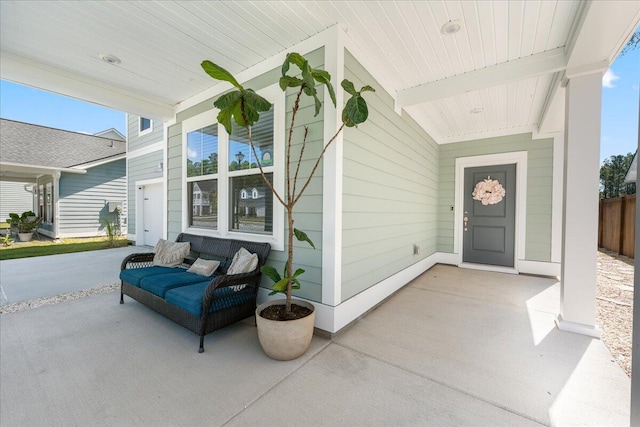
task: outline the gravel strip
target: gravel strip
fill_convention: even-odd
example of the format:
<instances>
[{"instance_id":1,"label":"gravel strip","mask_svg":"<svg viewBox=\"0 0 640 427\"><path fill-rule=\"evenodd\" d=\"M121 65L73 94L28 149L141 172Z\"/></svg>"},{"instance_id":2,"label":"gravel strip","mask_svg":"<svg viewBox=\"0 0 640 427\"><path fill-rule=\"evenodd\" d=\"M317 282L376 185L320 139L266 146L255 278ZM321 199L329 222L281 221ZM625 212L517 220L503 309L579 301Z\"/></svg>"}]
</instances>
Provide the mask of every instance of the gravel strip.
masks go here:
<instances>
[{"instance_id":1,"label":"gravel strip","mask_svg":"<svg viewBox=\"0 0 640 427\"><path fill-rule=\"evenodd\" d=\"M46 297L0 306L0 315L14 313L29 309L37 308L42 306L55 304L99 294L111 293L119 290L120 284L116 283L95 288L52 296Z\"/></svg>"},{"instance_id":2,"label":"gravel strip","mask_svg":"<svg viewBox=\"0 0 640 427\"><path fill-rule=\"evenodd\" d=\"M596 312L596 323L602 330L602 340L612 354L614 360L619 364L629 377L631 376L631 358L633 310L634 260L605 250L600 250L598 254L597 267Z\"/></svg>"}]
</instances>

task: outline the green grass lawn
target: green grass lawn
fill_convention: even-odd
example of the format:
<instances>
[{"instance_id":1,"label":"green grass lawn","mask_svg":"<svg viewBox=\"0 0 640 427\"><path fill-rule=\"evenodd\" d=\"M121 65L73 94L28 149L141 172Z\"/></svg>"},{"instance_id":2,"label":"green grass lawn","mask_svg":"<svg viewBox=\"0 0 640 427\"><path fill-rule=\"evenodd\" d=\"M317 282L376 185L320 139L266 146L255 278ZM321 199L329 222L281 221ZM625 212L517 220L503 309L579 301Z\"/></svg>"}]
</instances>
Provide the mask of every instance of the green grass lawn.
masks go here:
<instances>
[{"instance_id":1,"label":"green grass lawn","mask_svg":"<svg viewBox=\"0 0 640 427\"><path fill-rule=\"evenodd\" d=\"M86 238L82 239L77 238L73 239L66 239L58 241L36 241L21 243L14 243L10 246L6 247L0 247L0 260L5 260L21 258L42 256L77 252L90 251L118 247L127 246L129 242L125 239L120 239L110 242L105 238Z\"/></svg>"}]
</instances>

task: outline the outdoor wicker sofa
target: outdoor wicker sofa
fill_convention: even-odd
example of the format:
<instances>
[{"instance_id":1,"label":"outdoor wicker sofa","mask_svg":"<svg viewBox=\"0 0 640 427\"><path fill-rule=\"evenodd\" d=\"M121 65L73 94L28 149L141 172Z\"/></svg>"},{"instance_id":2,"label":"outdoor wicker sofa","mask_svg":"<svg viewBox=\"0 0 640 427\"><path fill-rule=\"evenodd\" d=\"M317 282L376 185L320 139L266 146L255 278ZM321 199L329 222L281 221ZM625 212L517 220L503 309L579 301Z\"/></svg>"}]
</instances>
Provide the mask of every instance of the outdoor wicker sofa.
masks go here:
<instances>
[{"instance_id":1,"label":"outdoor wicker sofa","mask_svg":"<svg viewBox=\"0 0 640 427\"><path fill-rule=\"evenodd\" d=\"M132 298L199 335L200 339L199 353L204 351L204 335L255 314L257 293L261 279L261 268L265 263L270 251L270 244L218 238L182 233L177 237L176 242L190 242L190 253L185 257L181 266L173 267L153 265L154 253L139 253L126 256L121 265L121 294L120 303L124 304L124 294ZM226 274L234 256L241 248L258 255L258 265L252 272L239 274ZM207 277L189 272L185 269L199 259L220 261L220 265L211 277Z\"/></svg>"}]
</instances>

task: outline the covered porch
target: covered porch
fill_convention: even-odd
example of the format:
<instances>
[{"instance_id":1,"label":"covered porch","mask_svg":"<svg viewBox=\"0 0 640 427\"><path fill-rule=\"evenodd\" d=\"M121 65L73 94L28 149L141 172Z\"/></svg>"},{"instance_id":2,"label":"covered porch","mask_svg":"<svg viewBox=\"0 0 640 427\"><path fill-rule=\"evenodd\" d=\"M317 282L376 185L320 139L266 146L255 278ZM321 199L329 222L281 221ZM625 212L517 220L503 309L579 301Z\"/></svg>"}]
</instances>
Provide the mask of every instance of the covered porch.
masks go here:
<instances>
[{"instance_id":1,"label":"covered porch","mask_svg":"<svg viewBox=\"0 0 640 427\"><path fill-rule=\"evenodd\" d=\"M392 163L386 173L407 183L393 189L396 194L420 179L428 184L416 192L422 204L400 199L409 212L417 206L424 230L399 237L396 253L407 254L398 268L347 290L346 279L363 276L345 268L355 245L370 246L365 239L342 240L351 213L343 202L350 159L338 143L327 152L323 166L321 203L316 206L324 249L310 264L320 272L314 300L325 331L336 332L391 295L389 300L330 342L317 338L306 359L283 365L264 360L250 325L238 325L210 337L210 377L199 374L207 363L181 350L190 338L178 327L128 304L125 313L97 298L8 317L25 318L1 337L7 345L33 352L15 360L14 371L41 372L22 383L8 383L9 390L25 388L52 412L93 394L92 385L103 391L73 413L78 421L104 416L104 423L204 422L249 424L257 420L282 419L282 399L271 391L281 390L317 416L318 424L376 423L482 424L482 420L509 425L533 422L551 424L625 424L629 419L629 380L608 358L595 323L598 168L602 75L640 22L640 4L626 1L514 2L214 2L109 3L77 2L73 4L2 2L2 78L54 91L165 122L163 149L168 172L164 172L168 239L184 230L186 221L180 171L185 159L167 155L181 151L181 122L227 88L213 85L197 66L203 59L214 58L246 82L278 69L287 51L315 52L338 83L354 67L375 79L383 125L392 122L391 133L380 127L382 149L366 165L374 172ZM496 164L495 155L522 151L511 138L527 140L527 148L546 143L544 161L506 160L539 173L518 184L518 194L539 182L538 194L531 191L515 208L516 226L512 272L562 276L561 281L458 270L433 264L462 262L463 211L457 183L468 159ZM213 398L217 410L201 412L197 403L213 386L226 385ZM399 133L409 128L428 155L415 157ZM38 327L48 314L61 318L57 336ZM297 384L308 380L327 390L301 398ZM383 210L376 213L376 224L411 227L397 215L391 223ZM329 134L339 114L325 107L322 130ZM58 394L62 380L79 394ZM77 329L83 316L95 323L90 329ZM38 352L43 349L61 352L58 359ZM143 330L137 330L140 320L154 316ZM490 139L499 152L484 153ZM372 226L366 235L385 236ZM384 152L400 156L389 163ZM232 368L243 365L241 377ZM380 248L393 239L375 242ZM239 353L248 359L238 365Z\"/></svg>"},{"instance_id":2,"label":"covered porch","mask_svg":"<svg viewBox=\"0 0 640 427\"><path fill-rule=\"evenodd\" d=\"M251 318L206 337L207 352L197 354L197 336L130 299L120 306L116 292L1 316L0 322L3 424L10 425L302 425L628 425L630 381L599 339L558 330L553 323L560 303L560 285L555 279L463 269L437 264L332 340L315 337L309 352L299 360L279 363L263 356Z\"/></svg>"}]
</instances>

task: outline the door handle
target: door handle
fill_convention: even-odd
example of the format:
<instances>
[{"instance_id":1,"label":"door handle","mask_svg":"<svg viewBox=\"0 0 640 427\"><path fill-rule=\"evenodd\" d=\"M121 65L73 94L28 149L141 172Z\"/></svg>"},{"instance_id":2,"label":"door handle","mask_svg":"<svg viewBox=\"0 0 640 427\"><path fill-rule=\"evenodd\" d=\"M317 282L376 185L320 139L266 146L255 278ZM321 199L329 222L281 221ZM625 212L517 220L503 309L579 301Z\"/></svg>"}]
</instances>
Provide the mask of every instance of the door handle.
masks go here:
<instances>
[{"instance_id":1,"label":"door handle","mask_svg":"<svg viewBox=\"0 0 640 427\"><path fill-rule=\"evenodd\" d=\"M468 217L466 216L464 216L463 220L464 228L465 233L468 229Z\"/></svg>"}]
</instances>

